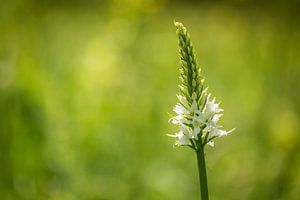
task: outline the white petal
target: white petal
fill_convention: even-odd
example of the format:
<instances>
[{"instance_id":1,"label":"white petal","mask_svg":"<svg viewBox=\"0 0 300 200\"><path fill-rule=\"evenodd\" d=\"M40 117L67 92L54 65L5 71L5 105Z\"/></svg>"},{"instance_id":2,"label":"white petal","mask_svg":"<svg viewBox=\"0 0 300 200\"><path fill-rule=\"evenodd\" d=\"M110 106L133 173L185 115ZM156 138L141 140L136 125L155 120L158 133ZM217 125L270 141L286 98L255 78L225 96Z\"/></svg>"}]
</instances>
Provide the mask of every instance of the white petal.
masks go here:
<instances>
[{"instance_id":1,"label":"white petal","mask_svg":"<svg viewBox=\"0 0 300 200\"><path fill-rule=\"evenodd\" d=\"M217 114L213 116L212 121L215 123L217 123L223 114Z\"/></svg>"},{"instance_id":2,"label":"white petal","mask_svg":"<svg viewBox=\"0 0 300 200\"><path fill-rule=\"evenodd\" d=\"M208 126L204 128L202 132L203 136L205 136L210 130L210 126L209 128Z\"/></svg>"},{"instance_id":3,"label":"white petal","mask_svg":"<svg viewBox=\"0 0 300 200\"><path fill-rule=\"evenodd\" d=\"M170 122L174 124L178 124L180 122L175 118L177 117L173 117L171 118L170 118L168 122Z\"/></svg>"},{"instance_id":4,"label":"white petal","mask_svg":"<svg viewBox=\"0 0 300 200\"><path fill-rule=\"evenodd\" d=\"M178 136L175 134L165 134L170 137L176 138Z\"/></svg>"},{"instance_id":5,"label":"white petal","mask_svg":"<svg viewBox=\"0 0 300 200\"><path fill-rule=\"evenodd\" d=\"M219 108L219 104L216 104L215 101L215 97L214 99L210 101L209 99L210 97L210 93L207 98L207 101L205 107L205 114L208 116L213 116L215 114L219 113L223 111L223 109Z\"/></svg>"},{"instance_id":6,"label":"white petal","mask_svg":"<svg viewBox=\"0 0 300 200\"><path fill-rule=\"evenodd\" d=\"M214 137L217 136L215 137L220 137L226 135L227 135L233 131L236 129L233 129L228 131L222 130L215 128L216 129L212 129L210 133L210 138Z\"/></svg>"},{"instance_id":7,"label":"white petal","mask_svg":"<svg viewBox=\"0 0 300 200\"><path fill-rule=\"evenodd\" d=\"M235 128L232 129L228 131L227 130L225 135L227 135L235 130Z\"/></svg>"},{"instance_id":8,"label":"white petal","mask_svg":"<svg viewBox=\"0 0 300 200\"><path fill-rule=\"evenodd\" d=\"M206 144L211 145L209 146L214 147L214 143L215 142L211 141Z\"/></svg>"},{"instance_id":9,"label":"white petal","mask_svg":"<svg viewBox=\"0 0 300 200\"><path fill-rule=\"evenodd\" d=\"M178 99L180 102L180 104L181 102L183 106L188 107L189 107L188 101L187 100L184 96L178 95L176 95Z\"/></svg>"},{"instance_id":10,"label":"white petal","mask_svg":"<svg viewBox=\"0 0 300 200\"><path fill-rule=\"evenodd\" d=\"M180 131L177 135L179 145L190 145L191 144L189 139L188 136L187 136L181 132Z\"/></svg>"},{"instance_id":11,"label":"white petal","mask_svg":"<svg viewBox=\"0 0 300 200\"><path fill-rule=\"evenodd\" d=\"M201 112L200 111L196 111L196 112L193 117L193 122L197 122L201 124L204 124L207 119L205 115Z\"/></svg>"},{"instance_id":12,"label":"white petal","mask_svg":"<svg viewBox=\"0 0 300 200\"><path fill-rule=\"evenodd\" d=\"M176 116L172 118L169 119L169 123L170 121L174 124L178 124L189 123L189 121L181 115L177 115L179 116Z\"/></svg>"},{"instance_id":13,"label":"white petal","mask_svg":"<svg viewBox=\"0 0 300 200\"><path fill-rule=\"evenodd\" d=\"M174 108L173 111L177 113L179 115L183 114L187 114L187 111L181 104L177 103Z\"/></svg>"},{"instance_id":14,"label":"white petal","mask_svg":"<svg viewBox=\"0 0 300 200\"><path fill-rule=\"evenodd\" d=\"M193 137L197 140L198 140L198 135L200 131L200 127L199 126L195 126L197 127L194 127L193 133Z\"/></svg>"},{"instance_id":15,"label":"white petal","mask_svg":"<svg viewBox=\"0 0 300 200\"><path fill-rule=\"evenodd\" d=\"M216 134L218 135L215 135L220 137L228 134L227 131L223 130L217 130Z\"/></svg>"},{"instance_id":16,"label":"white petal","mask_svg":"<svg viewBox=\"0 0 300 200\"><path fill-rule=\"evenodd\" d=\"M180 128L181 132L187 135L187 133L188 135L190 131L188 130L191 129L185 126L186 125L181 125Z\"/></svg>"}]
</instances>

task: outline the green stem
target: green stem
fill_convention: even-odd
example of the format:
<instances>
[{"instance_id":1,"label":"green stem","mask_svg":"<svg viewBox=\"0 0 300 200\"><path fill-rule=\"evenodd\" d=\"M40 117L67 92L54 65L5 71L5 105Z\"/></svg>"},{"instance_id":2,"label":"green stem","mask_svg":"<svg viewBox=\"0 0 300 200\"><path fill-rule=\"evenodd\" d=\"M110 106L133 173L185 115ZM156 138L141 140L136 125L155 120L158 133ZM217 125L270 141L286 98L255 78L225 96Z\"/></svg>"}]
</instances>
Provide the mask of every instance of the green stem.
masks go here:
<instances>
[{"instance_id":1,"label":"green stem","mask_svg":"<svg viewBox=\"0 0 300 200\"><path fill-rule=\"evenodd\" d=\"M198 167L200 183L201 199L202 200L209 200L208 191L207 179L206 170L205 158L202 144L201 144L197 146L199 147L198 148L196 152L197 154Z\"/></svg>"}]
</instances>

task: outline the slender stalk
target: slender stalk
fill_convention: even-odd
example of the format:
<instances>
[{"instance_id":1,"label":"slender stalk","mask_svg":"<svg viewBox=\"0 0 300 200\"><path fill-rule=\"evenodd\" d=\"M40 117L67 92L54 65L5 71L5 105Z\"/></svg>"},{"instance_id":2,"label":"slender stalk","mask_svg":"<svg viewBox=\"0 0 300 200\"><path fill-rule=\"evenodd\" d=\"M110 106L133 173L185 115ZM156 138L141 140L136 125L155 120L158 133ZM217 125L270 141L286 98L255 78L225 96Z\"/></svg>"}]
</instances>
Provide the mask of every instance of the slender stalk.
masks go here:
<instances>
[{"instance_id":1,"label":"slender stalk","mask_svg":"<svg viewBox=\"0 0 300 200\"><path fill-rule=\"evenodd\" d=\"M197 155L198 167L200 183L201 199L202 200L209 200L208 189L207 179L206 170L205 158L202 144L200 144L199 146L198 144L198 149L196 151Z\"/></svg>"}]
</instances>

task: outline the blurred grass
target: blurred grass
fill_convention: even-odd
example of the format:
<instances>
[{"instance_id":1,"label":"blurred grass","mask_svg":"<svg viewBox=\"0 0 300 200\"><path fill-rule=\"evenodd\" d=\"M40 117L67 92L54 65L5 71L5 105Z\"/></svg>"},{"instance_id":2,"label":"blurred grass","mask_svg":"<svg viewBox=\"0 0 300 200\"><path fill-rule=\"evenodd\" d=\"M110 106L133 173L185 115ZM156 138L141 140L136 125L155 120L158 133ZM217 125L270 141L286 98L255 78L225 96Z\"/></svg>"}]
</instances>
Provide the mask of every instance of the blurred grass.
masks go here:
<instances>
[{"instance_id":1,"label":"blurred grass","mask_svg":"<svg viewBox=\"0 0 300 200\"><path fill-rule=\"evenodd\" d=\"M176 102L178 67L177 44L173 20L182 21L189 30L208 84L213 94L220 99L225 110L224 123L226 129L237 127L235 133L216 142L216 147L207 149L208 176L211 199L281 199L298 200L300 196L299 126L300 104L300 42L299 3L295 1L205 1L198 3L191 1L89 1L26 1L5 1L0 8L0 189L1 199L53 199L57 200L86 199L198 199L198 183L195 157L188 148L172 148L172 141L164 135L175 132L176 128L167 123L172 107Z\"/></svg>"}]
</instances>

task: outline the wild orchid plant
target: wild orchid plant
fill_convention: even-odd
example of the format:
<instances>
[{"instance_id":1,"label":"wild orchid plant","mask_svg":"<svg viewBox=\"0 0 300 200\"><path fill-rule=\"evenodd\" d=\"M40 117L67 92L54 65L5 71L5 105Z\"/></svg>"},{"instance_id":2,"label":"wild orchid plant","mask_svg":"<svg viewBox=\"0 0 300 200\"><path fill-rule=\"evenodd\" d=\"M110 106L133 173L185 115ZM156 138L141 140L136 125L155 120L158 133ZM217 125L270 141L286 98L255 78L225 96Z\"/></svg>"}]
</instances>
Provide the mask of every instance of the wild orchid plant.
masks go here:
<instances>
[{"instance_id":1,"label":"wild orchid plant","mask_svg":"<svg viewBox=\"0 0 300 200\"><path fill-rule=\"evenodd\" d=\"M182 23L175 22L176 31L178 38L180 61L180 77L181 83L179 87L181 95L176 95L179 101L175 106L173 110L177 115L169 120L179 126L179 132L174 134L168 134L168 136L175 138L175 146L187 146L196 151L198 164L200 182L201 200L209 200L207 183L206 166L205 162L204 149L206 145L214 146L213 139L226 135L232 132L234 129L229 131L221 130L221 126L217 124L222 115L223 109L219 108L219 103L215 102L215 98L211 99L211 94L208 93L208 87L204 88L204 79L200 68L197 64L196 58L190 38L190 36Z\"/></svg>"}]
</instances>

